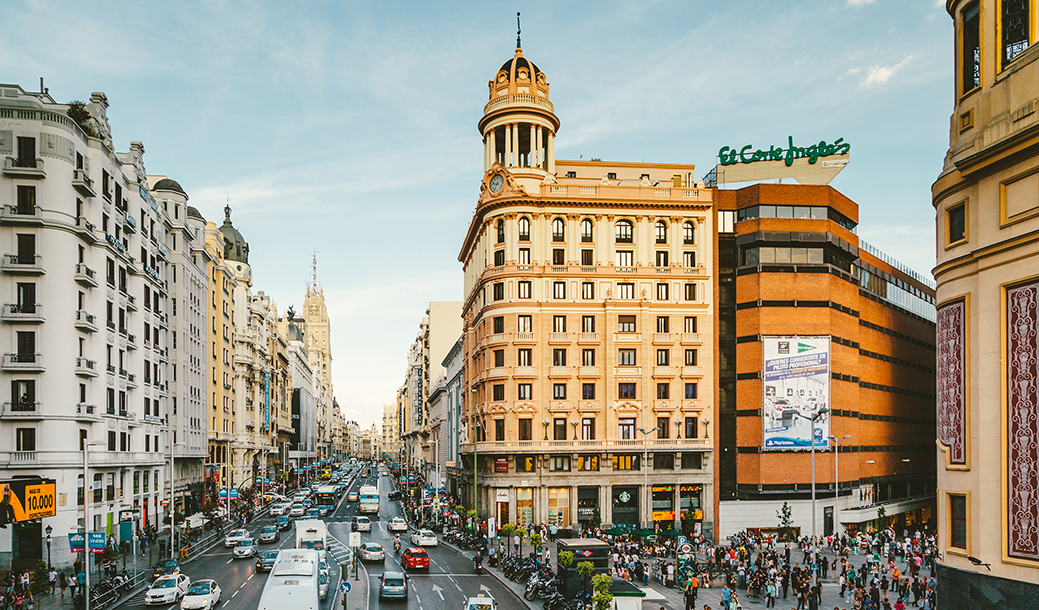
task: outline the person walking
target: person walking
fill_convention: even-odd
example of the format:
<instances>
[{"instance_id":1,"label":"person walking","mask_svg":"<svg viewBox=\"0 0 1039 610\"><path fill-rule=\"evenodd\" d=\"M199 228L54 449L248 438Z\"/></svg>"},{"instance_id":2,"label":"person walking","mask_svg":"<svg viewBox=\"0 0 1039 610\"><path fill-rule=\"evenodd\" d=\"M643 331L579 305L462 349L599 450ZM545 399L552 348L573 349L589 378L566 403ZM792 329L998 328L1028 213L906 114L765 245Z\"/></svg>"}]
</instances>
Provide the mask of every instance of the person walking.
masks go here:
<instances>
[{"instance_id":1,"label":"person walking","mask_svg":"<svg viewBox=\"0 0 1039 610\"><path fill-rule=\"evenodd\" d=\"M691 581L689 585L685 590L683 596L686 610L695 610L696 594L692 586Z\"/></svg>"},{"instance_id":2,"label":"person walking","mask_svg":"<svg viewBox=\"0 0 1039 610\"><path fill-rule=\"evenodd\" d=\"M51 565L48 575L48 579L50 587L50 594L53 595L57 584L57 580L58 574L56 570Z\"/></svg>"},{"instance_id":3,"label":"person walking","mask_svg":"<svg viewBox=\"0 0 1039 610\"><path fill-rule=\"evenodd\" d=\"M61 593L61 597L64 598L65 592L68 586L68 579L65 572L61 572L58 577L58 583Z\"/></svg>"},{"instance_id":4,"label":"person walking","mask_svg":"<svg viewBox=\"0 0 1039 610\"><path fill-rule=\"evenodd\" d=\"M771 607L775 607L776 593L776 584L770 580L766 588L766 608Z\"/></svg>"}]
</instances>

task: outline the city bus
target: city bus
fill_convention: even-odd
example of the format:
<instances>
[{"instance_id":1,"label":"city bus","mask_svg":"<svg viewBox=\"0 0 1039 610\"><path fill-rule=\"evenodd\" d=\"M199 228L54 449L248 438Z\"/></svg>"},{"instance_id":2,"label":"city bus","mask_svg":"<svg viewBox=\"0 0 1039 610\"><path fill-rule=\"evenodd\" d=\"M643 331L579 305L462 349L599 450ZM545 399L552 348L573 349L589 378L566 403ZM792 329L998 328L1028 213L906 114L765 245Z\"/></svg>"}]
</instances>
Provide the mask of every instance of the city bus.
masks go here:
<instances>
[{"instance_id":1,"label":"city bus","mask_svg":"<svg viewBox=\"0 0 1039 610\"><path fill-rule=\"evenodd\" d=\"M295 527L296 533L296 540L295 547L298 549L311 549L319 551L325 551L327 547L327 529L326 525L323 521L315 519L302 520L297 522Z\"/></svg>"},{"instance_id":2,"label":"city bus","mask_svg":"<svg viewBox=\"0 0 1039 610\"><path fill-rule=\"evenodd\" d=\"M319 583L320 558L318 551L307 549L290 549L280 551L263 588L257 610L283 610L290 607L296 610L320 610Z\"/></svg>"},{"instance_id":3,"label":"city bus","mask_svg":"<svg viewBox=\"0 0 1039 610\"><path fill-rule=\"evenodd\" d=\"M336 494L337 488L332 485L325 485L319 487L316 492L314 501L316 506L320 512L320 516L325 517L333 511L335 506Z\"/></svg>"},{"instance_id":4,"label":"city bus","mask_svg":"<svg viewBox=\"0 0 1039 610\"><path fill-rule=\"evenodd\" d=\"M361 487L359 491L359 513L372 513L377 515L379 511L380 496L377 487L369 485Z\"/></svg>"}]
</instances>

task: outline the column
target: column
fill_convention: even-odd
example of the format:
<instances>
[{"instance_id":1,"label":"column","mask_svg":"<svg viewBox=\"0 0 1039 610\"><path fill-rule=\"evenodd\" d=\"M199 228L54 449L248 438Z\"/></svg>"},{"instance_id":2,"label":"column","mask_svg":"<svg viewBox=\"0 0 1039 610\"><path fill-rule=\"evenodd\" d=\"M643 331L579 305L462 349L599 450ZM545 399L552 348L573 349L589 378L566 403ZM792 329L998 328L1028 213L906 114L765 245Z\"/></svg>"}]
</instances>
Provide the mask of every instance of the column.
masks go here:
<instances>
[{"instance_id":1,"label":"column","mask_svg":"<svg viewBox=\"0 0 1039 610\"><path fill-rule=\"evenodd\" d=\"M496 140L496 128L492 128L488 133L489 143L489 162L487 168L488 169L497 161Z\"/></svg>"},{"instance_id":2,"label":"column","mask_svg":"<svg viewBox=\"0 0 1039 610\"><path fill-rule=\"evenodd\" d=\"M554 144L554 133L549 130L547 145L547 167L546 171L551 174L555 174Z\"/></svg>"},{"instance_id":3,"label":"column","mask_svg":"<svg viewBox=\"0 0 1039 610\"><path fill-rule=\"evenodd\" d=\"M536 129L536 161L535 166L541 169L544 169L543 139L543 127L539 125Z\"/></svg>"},{"instance_id":4,"label":"column","mask_svg":"<svg viewBox=\"0 0 1039 610\"><path fill-rule=\"evenodd\" d=\"M512 124L512 138L513 140L512 145L513 157L512 166L519 167L521 163L520 158L519 131L519 124Z\"/></svg>"},{"instance_id":5,"label":"column","mask_svg":"<svg viewBox=\"0 0 1039 610\"><path fill-rule=\"evenodd\" d=\"M535 124L531 123L530 128L529 149L527 166L532 168L537 166L536 136L537 128Z\"/></svg>"},{"instance_id":6,"label":"column","mask_svg":"<svg viewBox=\"0 0 1039 610\"><path fill-rule=\"evenodd\" d=\"M671 264L682 264L683 260L683 234L682 232L683 226L681 217L668 217L669 234L668 237L669 241Z\"/></svg>"},{"instance_id":7,"label":"column","mask_svg":"<svg viewBox=\"0 0 1039 610\"><path fill-rule=\"evenodd\" d=\"M513 167L512 158L512 153L513 149L512 142L513 141L512 134L513 125L509 124L505 126L505 146L504 161L503 165L507 167Z\"/></svg>"}]
</instances>

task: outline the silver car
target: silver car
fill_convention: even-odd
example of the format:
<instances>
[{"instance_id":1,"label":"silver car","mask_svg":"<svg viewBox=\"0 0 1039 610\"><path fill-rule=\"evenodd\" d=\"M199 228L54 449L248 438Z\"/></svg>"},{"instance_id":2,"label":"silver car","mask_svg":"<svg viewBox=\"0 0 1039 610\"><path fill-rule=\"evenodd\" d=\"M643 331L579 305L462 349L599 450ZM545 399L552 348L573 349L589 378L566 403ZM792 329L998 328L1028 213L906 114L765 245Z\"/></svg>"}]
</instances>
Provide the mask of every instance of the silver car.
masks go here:
<instances>
[{"instance_id":1,"label":"silver car","mask_svg":"<svg viewBox=\"0 0 1039 610\"><path fill-rule=\"evenodd\" d=\"M257 551L257 546L253 538L248 538L246 539L240 540L233 550L233 558L237 559L240 558L249 558L254 557Z\"/></svg>"}]
</instances>

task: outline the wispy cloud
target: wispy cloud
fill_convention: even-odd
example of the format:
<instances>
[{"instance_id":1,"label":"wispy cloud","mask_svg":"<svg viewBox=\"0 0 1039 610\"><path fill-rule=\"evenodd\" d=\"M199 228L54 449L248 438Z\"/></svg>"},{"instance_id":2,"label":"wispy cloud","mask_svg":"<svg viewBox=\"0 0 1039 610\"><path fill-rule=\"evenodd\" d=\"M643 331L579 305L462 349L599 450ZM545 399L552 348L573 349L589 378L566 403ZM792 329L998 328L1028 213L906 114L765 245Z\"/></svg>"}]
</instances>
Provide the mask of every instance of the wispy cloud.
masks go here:
<instances>
[{"instance_id":1,"label":"wispy cloud","mask_svg":"<svg viewBox=\"0 0 1039 610\"><path fill-rule=\"evenodd\" d=\"M897 64L888 66L874 66L870 67L866 78L860 85L860 87L871 87L886 84L902 68L913 58L909 56Z\"/></svg>"},{"instance_id":2,"label":"wispy cloud","mask_svg":"<svg viewBox=\"0 0 1039 610\"><path fill-rule=\"evenodd\" d=\"M874 3L874 0L847 0L847 4L850 6L859 7Z\"/></svg>"}]
</instances>

